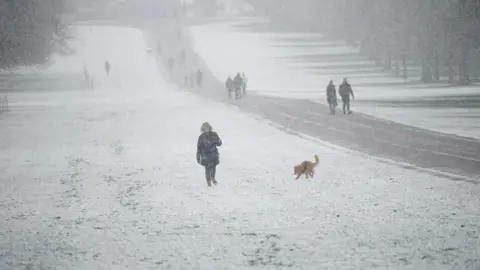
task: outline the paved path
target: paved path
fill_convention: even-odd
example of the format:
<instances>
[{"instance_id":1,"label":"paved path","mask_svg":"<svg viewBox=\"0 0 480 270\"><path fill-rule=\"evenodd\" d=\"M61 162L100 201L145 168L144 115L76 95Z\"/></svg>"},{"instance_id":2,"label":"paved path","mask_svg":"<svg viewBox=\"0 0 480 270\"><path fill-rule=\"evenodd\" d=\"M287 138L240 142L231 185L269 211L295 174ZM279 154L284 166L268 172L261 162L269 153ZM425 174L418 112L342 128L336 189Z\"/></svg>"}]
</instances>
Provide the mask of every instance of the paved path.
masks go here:
<instances>
[{"instance_id":1,"label":"paved path","mask_svg":"<svg viewBox=\"0 0 480 270\"><path fill-rule=\"evenodd\" d=\"M479 181L480 171L480 141L478 140L437 133L430 131L375 118L362 114L354 114L349 116L339 115L333 116L329 115L327 106L305 100L276 98L272 97L251 96L242 101L238 102L238 106L244 110L261 115L267 119L296 131L348 148L377 156L415 165L421 167L459 175Z\"/></svg>"},{"instance_id":2,"label":"paved path","mask_svg":"<svg viewBox=\"0 0 480 270\"><path fill-rule=\"evenodd\" d=\"M437 171L458 175L459 177L449 177L455 180L465 180L474 183L480 183L480 140L473 139L444 134L404 125L358 113L348 116L340 115L332 116L328 114L328 108L324 105L307 100L289 99L248 94L244 100L234 102L240 109L250 113L254 113L283 126L328 142L376 156L390 159ZM232 102L227 100L223 84L216 79L202 60L191 50L188 37L179 40L175 37L168 37L167 31L163 31L162 38L171 42L163 42L163 51L160 57L161 63L165 64L168 55L179 55L182 48L187 54L188 73L200 69L204 72L205 83L203 88L190 89L190 91L226 102ZM182 85L185 71L179 70L172 78ZM163 69L164 76L167 72ZM157 29L157 40L159 31Z\"/></svg>"}]
</instances>

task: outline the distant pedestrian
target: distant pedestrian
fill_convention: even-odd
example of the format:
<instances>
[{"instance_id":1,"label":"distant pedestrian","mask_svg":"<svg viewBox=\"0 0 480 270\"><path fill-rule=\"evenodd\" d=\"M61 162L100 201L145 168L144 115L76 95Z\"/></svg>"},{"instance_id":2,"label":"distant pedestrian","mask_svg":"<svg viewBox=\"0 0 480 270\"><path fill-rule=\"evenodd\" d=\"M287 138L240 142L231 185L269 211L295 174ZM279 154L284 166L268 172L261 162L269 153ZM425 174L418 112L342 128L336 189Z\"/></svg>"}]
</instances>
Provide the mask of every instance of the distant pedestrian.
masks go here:
<instances>
[{"instance_id":1,"label":"distant pedestrian","mask_svg":"<svg viewBox=\"0 0 480 270\"><path fill-rule=\"evenodd\" d=\"M332 80L331 80L328 85L326 90L326 94L327 102L329 106L330 112L331 115L335 115L336 108L337 104L337 98L335 85L334 85Z\"/></svg>"},{"instance_id":2,"label":"distant pedestrian","mask_svg":"<svg viewBox=\"0 0 480 270\"><path fill-rule=\"evenodd\" d=\"M243 92L243 96L247 95L246 94L247 85L248 79L244 72L242 72L242 77L243 81L242 88Z\"/></svg>"},{"instance_id":3,"label":"distant pedestrian","mask_svg":"<svg viewBox=\"0 0 480 270\"><path fill-rule=\"evenodd\" d=\"M243 80L241 75L239 74L241 73L236 73L238 74L234 77L233 81L235 92L235 99L239 99L241 96L243 84Z\"/></svg>"},{"instance_id":4,"label":"distant pedestrian","mask_svg":"<svg viewBox=\"0 0 480 270\"><path fill-rule=\"evenodd\" d=\"M216 168L219 164L219 153L217 147L221 146L222 142L220 138L217 133L213 131L212 126L208 122L204 122L201 127L201 134L198 139L196 157L197 163L205 167L205 175L208 187L211 187L211 183L217 185L218 183L216 179Z\"/></svg>"},{"instance_id":5,"label":"distant pedestrian","mask_svg":"<svg viewBox=\"0 0 480 270\"><path fill-rule=\"evenodd\" d=\"M342 101L343 114L347 114L348 112L349 116L352 112L350 109L350 97L351 95L352 99L355 99L353 91L351 85L348 83L347 78L344 78L343 82L342 83L339 87L339 93L341 97Z\"/></svg>"},{"instance_id":6,"label":"distant pedestrian","mask_svg":"<svg viewBox=\"0 0 480 270\"><path fill-rule=\"evenodd\" d=\"M231 96L233 91L234 91L234 84L232 79L229 75L225 83L225 87L228 93L228 98L230 99L233 97Z\"/></svg>"},{"instance_id":7,"label":"distant pedestrian","mask_svg":"<svg viewBox=\"0 0 480 270\"><path fill-rule=\"evenodd\" d=\"M184 50L182 50L180 56L180 64L181 66L185 66L186 59L186 55Z\"/></svg>"},{"instance_id":8,"label":"distant pedestrian","mask_svg":"<svg viewBox=\"0 0 480 270\"><path fill-rule=\"evenodd\" d=\"M105 65L105 69L107 76L108 76L110 72L111 66L108 60L107 62L106 60Z\"/></svg>"},{"instance_id":9,"label":"distant pedestrian","mask_svg":"<svg viewBox=\"0 0 480 270\"><path fill-rule=\"evenodd\" d=\"M197 86L201 88L202 88L203 80L203 72L202 74L201 70L198 70L196 74L196 78Z\"/></svg>"}]
</instances>

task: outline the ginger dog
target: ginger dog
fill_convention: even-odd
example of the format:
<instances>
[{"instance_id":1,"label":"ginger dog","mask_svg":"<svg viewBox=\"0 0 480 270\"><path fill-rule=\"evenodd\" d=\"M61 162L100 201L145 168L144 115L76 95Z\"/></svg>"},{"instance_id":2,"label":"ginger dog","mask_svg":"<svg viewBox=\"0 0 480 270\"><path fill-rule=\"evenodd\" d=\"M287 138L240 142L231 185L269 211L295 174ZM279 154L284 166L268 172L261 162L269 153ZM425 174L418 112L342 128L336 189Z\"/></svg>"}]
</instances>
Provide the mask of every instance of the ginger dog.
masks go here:
<instances>
[{"instance_id":1,"label":"ginger dog","mask_svg":"<svg viewBox=\"0 0 480 270\"><path fill-rule=\"evenodd\" d=\"M310 161L306 160L299 164L295 166L294 167L294 172L293 174L297 176L295 180L298 180L302 174L305 174L305 178L308 179L309 176L313 178L315 172L315 168L319 163L319 157L315 153L314 158L315 158L315 162Z\"/></svg>"}]
</instances>

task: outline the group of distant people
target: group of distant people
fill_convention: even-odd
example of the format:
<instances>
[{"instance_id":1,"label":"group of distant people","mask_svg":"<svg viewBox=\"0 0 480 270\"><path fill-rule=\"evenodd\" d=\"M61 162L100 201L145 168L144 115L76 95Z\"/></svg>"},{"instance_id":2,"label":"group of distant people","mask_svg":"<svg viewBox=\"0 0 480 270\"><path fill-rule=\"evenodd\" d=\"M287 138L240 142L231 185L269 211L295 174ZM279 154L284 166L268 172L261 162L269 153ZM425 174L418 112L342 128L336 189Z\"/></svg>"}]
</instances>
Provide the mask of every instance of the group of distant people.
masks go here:
<instances>
[{"instance_id":1,"label":"group of distant people","mask_svg":"<svg viewBox=\"0 0 480 270\"><path fill-rule=\"evenodd\" d=\"M89 72L84 63L83 68L85 81L88 87L92 89L94 89L94 78ZM104 66L105 71L107 76L109 75L111 68L111 64L108 62L110 61L105 61Z\"/></svg>"},{"instance_id":2,"label":"group of distant people","mask_svg":"<svg viewBox=\"0 0 480 270\"><path fill-rule=\"evenodd\" d=\"M355 98L354 95L353 90L351 86L348 82L347 78L344 78L342 84L339 86L338 91L342 101L342 108L343 114L348 114L348 115L352 114L350 107L350 96L353 100ZM337 99L336 88L332 80L331 80L328 85L326 90L326 94L327 102L329 106L331 116L336 114L336 107L338 106Z\"/></svg>"},{"instance_id":3,"label":"group of distant people","mask_svg":"<svg viewBox=\"0 0 480 270\"><path fill-rule=\"evenodd\" d=\"M234 93L234 96L236 100L237 100L246 96L246 91L247 87L248 79L244 72L240 73L239 71L233 79L229 75L225 83L225 87L227 91L228 97L230 99L232 99L232 93Z\"/></svg>"},{"instance_id":4,"label":"group of distant people","mask_svg":"<svg viewBox=\"0 0 480 270\"><path fill-rule=\"evenodd\" d=\"M204 87L203 86L203 73L201 70L197 70L195 74L192 71L189 75L185 75L184 78L184 86L187 87L193 88L196 86L200 88Z\"/></svg>"},{"instance_id":5,"label":"group of distant people","mask_svg":"<svg viewBox=\"0 0 480 270\"><path fill-rule=\"evenodd\" d=\"M181 80L183 75L183 81L184 87L188 87L193 88L197 87L202 88L203 86L204 78L203 73L200 69L196 71L189 71L186 67L186 54L184 50L182 50L177 64L173 56L168 57L167 63L171 76L176 76L180 75L180 79L179 77L176 78ZM157 44L157 51L160 56L161 53L161 46L159 42Z\"/></svg>"}]
</instances>

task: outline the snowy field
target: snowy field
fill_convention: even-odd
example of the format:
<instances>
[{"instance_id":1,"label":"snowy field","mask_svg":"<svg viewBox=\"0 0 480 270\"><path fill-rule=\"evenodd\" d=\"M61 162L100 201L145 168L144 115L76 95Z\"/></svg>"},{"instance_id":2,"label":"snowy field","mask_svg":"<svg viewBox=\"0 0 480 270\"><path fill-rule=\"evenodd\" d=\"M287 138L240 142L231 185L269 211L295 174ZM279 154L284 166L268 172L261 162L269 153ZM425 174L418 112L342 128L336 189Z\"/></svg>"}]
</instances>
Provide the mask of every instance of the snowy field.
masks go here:
<instances>
[{"instance_id":1,"label":"snowy field","mask_svg":"<svg viewBox=\"0 0 480 270\"><path fill-rule=\"evenodd\" d=\"M373 62L358 56L356 50L346 46L344 42L330 41L319 34L305 33L290 33L254 31L255 27L250 25L266 23L263 19L241 18L235 21L221 19L204 24L191 27L195 50L205 61L217 78L224 81L229 74L233 76L238 72L245 72L249 78L250 91L266 95L296 98L312 98L321 103L325 103L325 89L330 79L338 86L345 76L349 78L357 99L352 104L354 110L410 125L422 127L441 132L471 137L480 138L480 98L478 94L479 86L450 88L443 85L423 85L416 83L419 79L415 75L407 82L403 79L391 77L381 72L381 68L375 67Z\"/></svg>"},{"instance_id":2,"label":"snowy field","mask_svg":"<svg viewBox=\"0 0 480 270\"><path fill-rule=\"evenodd\" d=\"M78 53L64 59L41 73L62 76L62 72L81 79L84 60L94 75L97 87L93 90L46 91L10 93L11 112L0 116L1 139L0 144L0 269L349 269L476 269L480 267L479 186L461 182L456 182L378 162L368 157L339 150L323 143L310 141L283 132L258 119L240 113L233 107L206 100L180 90L160 78L154 58L146 52L146 37L138 30L110 27L78 27ZM203 168L195 163L196 142L202 121L209 121L224 141L218 173L219 186L208 189L203 176ZM292 166L306 158L312 159L315 152L322 158L314 180L293 181ZM112 63L112 73L107 78L102 68L106 58Z\"/></svg>"}]
</instances>

